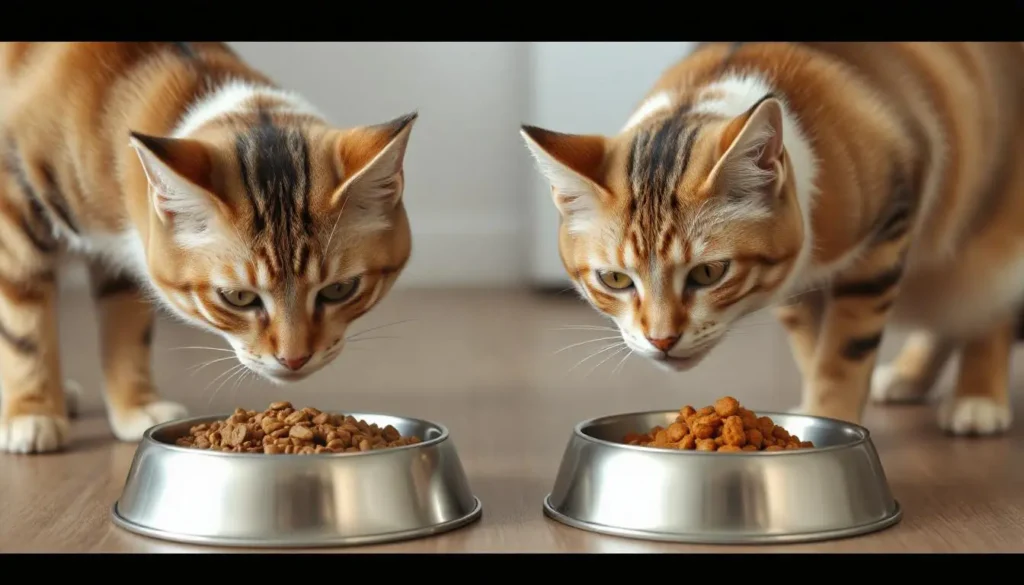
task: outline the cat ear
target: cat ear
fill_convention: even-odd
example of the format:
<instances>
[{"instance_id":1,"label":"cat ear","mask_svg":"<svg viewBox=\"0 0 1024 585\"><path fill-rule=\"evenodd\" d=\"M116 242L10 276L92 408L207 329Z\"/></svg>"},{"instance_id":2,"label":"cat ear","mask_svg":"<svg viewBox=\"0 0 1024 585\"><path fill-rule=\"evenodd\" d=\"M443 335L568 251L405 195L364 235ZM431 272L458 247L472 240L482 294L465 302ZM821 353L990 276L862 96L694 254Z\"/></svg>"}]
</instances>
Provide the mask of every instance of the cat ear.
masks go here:
<instances>
[{"instance_id":1,"label":"cat ear","mask_svg":"<svg viewBox=\"0 0 1024 585\"><path fill-rule=\"evenodd\" d=\"M784 179L783 149L783 111L781 101L769 96L727 124L720 137L717 150L718 160L708 177L706 185L711 191L723 194L733 203L767 210L773 197L778 194Z\"/></svg>"},{"instance_id":2,"label":"cat ear","mask_svg":"<svg viewBox=\"0 0 1024 585\"><path fill-rule=\"evenodd\" d=\"M560 133L524 124L521 128L521 133L540 171L551 184L554 202L561 215L568 221L571 229L577 231L583 228L587 219L595 215L606 202L608 195L603 188L599 179L606 152L606 138L598 135L579 135Z\"/></svg>"},{"instance_id":3,"label":"cat ear","mask_svg":"<svg viewBox=\"0 0 1024 585\"><path fill-rule=\"evenodd\" d=\"M150 136L136 132L130 132L130 142L141 163L150 187L151 203L161 223L172 228L183 245L194 246L207 243L210 235L210 223L224 203L215 195L212 180L213 163L209 152L203 143L193 140Z\"/></svg>"},{"instance_id":4,"label":"cat ear","mask_svg":"<svg viewBox=\"0 0 1024 585\"><path fill-rule=\"evenodd\" d=\"M418 114L414 112L381 124L350 129L342 133L336 144L336 162L339 172L344 179L333 201L334 206L348 214L369 213L383 219L399 202L403 196L404 179L403 175L404 159L411 131Z\"/></svg>"}]
</instances>

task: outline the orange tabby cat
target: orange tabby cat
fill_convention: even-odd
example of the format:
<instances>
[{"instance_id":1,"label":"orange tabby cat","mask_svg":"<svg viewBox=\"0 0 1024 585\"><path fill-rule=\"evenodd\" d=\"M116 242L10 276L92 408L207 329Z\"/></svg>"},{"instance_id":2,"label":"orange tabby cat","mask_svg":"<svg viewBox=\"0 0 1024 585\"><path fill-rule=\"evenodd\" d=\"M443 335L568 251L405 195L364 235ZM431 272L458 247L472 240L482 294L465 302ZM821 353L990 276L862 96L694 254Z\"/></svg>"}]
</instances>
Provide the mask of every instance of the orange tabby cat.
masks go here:
<instances>
[{"instance_id":1,"label":"orange tabby cat","mask_svg":"<svg viewBox=\"0 0 1024 585\"><path fill-rule=\"evenodd\" d=\"M279 88L220 43L6 43L0 46L0 269L0 452L45 452L61 448L68 440L68 422L59 361L56 316L56 271L63 251L84 254L91 262L91 277L100 313L106 405L116 437L131 442L151 425L186 415L184 407L160 399L150 380L150 351L153 322L149 300L156 301L182 320L225 337L244 366L274 382L296 381L325 366L343 350L346 326L375 306L390 289L411 255L411 236L402 200L404 155L415 114L379 125L349 129L332 128L305 99Z\"/></svg>"},{"instance_id":2,"label":"orange tabby cat","mask_svg":"<svg viewBox=\"0 0 1024 585\"><path fill-rule=\"evenodd\" d=\"M924 399L953 351L961 357L955 391L938 408L939 426L956 434L996 434L1011 426L1007 368L1024 297L1024 50L1020 43L743 43L705 45L666 72L617 136L569 135L524 125L522 135L551 186L561 218L560 247L563 264L586 300L616 322L629 348L676 371L692 367L713 349L737 319L766 306L776 306L804 380L802 412L859 422L869 394L880 401ZM889 322L914 329L895 361L875 370L877 349Z\"/></svg>"}]
</instances>

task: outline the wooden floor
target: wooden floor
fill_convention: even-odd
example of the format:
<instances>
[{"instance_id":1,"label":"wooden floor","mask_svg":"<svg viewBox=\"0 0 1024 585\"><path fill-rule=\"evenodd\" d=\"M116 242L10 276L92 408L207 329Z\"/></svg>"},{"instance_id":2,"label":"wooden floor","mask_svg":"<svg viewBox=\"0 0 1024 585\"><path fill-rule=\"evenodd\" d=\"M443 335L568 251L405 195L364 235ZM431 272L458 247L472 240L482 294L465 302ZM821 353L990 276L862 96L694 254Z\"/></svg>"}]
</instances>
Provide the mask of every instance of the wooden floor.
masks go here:
<instances>
[{"instance_id":1,"label":"wooden floor","mask_svg":"<svg viewBox=\"0 0 1024 585\"><path fill-rule=\"evenodd\" d=\"M259 409L281 398L323 409L385 411L435 420L449 427L485 514L478 523L448 534L400 544L349 549L355 551L478 552L855 551L909 551L942 552L1024 551L1024 401L1018 396L1017 425L1008 437L984 440L952 439L938 433L930 406L872 408L866 418L896 497L905 509L902 523L882 533L822 544L748 548L668 545L596 535L562 526L543 517L540 504L550 487L571 428L579 420L610 413L707 403L729 393L756 410L782 410L797 403L799 382L781 330L767 315L755 315L697 369L685 375L668 375L633 357L616 372L617 357L590 371L603 357L595 357L570 371L573 365L603 344L585 344L554 355L556 350L572 343L605 336L594 332L552 330L565 325L605 324L570 294L545 298L522 293L398 291L355 327L355 331L400 320L415 319L378 332L397 337L351 344L331 369L287 390L249 381L240 386L214 379L234 362L215 363L190 376L190 367L223 355L212 351L177 349L186 346L227 346L215 337L164 320L157 329L155 373L165 395L189 405L194 414L229 411L238 406ZM94 320L87 299L68 301L62 317L65 373L87 388L86 412L74 425L75 442L70 452L44 456L0 456L0 552L216 552L224 550L180 545L134 536L113 526L107 515L121 488L136 446L115 441L102 415ZM1015 355L1015 390L1024 386L1023 355ZM889 337L883 354L890 356L899 337ZM951 371L946 373L941 391L948 391Z\"/></svg>"}]
</instances>

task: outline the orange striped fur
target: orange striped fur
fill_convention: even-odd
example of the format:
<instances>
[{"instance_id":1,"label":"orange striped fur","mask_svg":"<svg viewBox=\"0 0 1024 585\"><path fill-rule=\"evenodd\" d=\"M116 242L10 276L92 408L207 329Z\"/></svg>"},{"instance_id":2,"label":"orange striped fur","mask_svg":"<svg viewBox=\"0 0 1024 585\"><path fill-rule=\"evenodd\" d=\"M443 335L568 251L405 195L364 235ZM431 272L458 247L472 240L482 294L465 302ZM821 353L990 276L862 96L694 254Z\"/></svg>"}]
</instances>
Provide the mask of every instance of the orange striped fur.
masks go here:
<instances>
[{"instance_id":1,"label":"orange striped fur","mask_svg":"<svg viewBox=\"0 0 1024 585\"><path fill-rule=\"evenodd\" d=\"M1012 424L1006 374L1024 297L1024 49L1020 43L726 43L704 45L664 73L619 133L613 136L566 134L524 125L522 135L551 186L561 218L560 251L565 268L585 298L617 324L628 349L676 371L692 368L723 339L733 322L760 309L773 306L790 335L794 357L804 378L802 412L859 422L869 395L882 402L924 399L954 351L961 357L955 391L938 407L939 426L956 434L996 434ZM911 328L910 339L894 362L876 368L876 352L888 323Z\"/></svg>"},{"instance_id":2,"label":"orange striped fur","mask_svg":"<svg viewBox=\"0 0 1024 585\"><path fill-rule=\"evenodd\" d=\"M346 327L385 297L411 255L411 237L403 202L403 162L414 113L383 124L347 129L334 128L301 96L282 90L221 43L7 43L0 45L0 297L0 451L37 452L57 450L67 443L67 413L59 363L55 309L56 273L63 254L86 256L100 313L106 403L114 432L121 440L137 440L148 426L185 415L181 405L161 400L151 382L152 301L187 322L225 337L243 366L275 383L301 379L331 362L344 348Z\"/></svg>"}]
</instances>

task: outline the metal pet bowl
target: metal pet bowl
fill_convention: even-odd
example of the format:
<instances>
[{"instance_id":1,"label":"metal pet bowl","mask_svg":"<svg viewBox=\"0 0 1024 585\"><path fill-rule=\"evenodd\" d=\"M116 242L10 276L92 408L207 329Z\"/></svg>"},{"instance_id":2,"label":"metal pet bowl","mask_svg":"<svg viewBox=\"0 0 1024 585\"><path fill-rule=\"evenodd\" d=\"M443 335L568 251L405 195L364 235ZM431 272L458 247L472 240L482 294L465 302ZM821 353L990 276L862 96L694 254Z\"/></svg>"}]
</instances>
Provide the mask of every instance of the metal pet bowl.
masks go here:
<instances>
[{"instance_id":1,"label":"metal pet bowl","mask_svg":"<svg viewBox=\"0 0 1024 585\"><path fill-rule=\"evenodd\" d=\"M227 419L229 415L205 416L170 422L152 427L144 435L132 462L121 497L112 508L112 521L124 529L150 537L193 544L251 547L315 547L371 544L424 537L459 528L481 517L481 503L473 494L447 429L439 424L416 419L369 413L345 413L381 426L392 425L404 436L415 435L423 440L420 444L358 453L335 453L303 455L218 452L175 446L174 441L194 425Z\"/></svg>"},{"instance_id":2,"label":"metal pet bowl","mask_svg":"<svg viewBox=\"0 0 1024 585\"><path fill-rule=\"evenodd\" d=\"M898 523L903 512L893 496L867 429L832 419L780 413L762 413L803 440L813 441L816 448L769 452L718 453L662 449L627 445L620 442L628 432L642 433L657 425L668 427L675 419L679 411L635 413L598 418L577 424L566 450L552 491L543 502L547 516L575 528L623 537L697 544L741 544L807 542L847 537L880 530Z\"/></svg>"}]
</instances>

